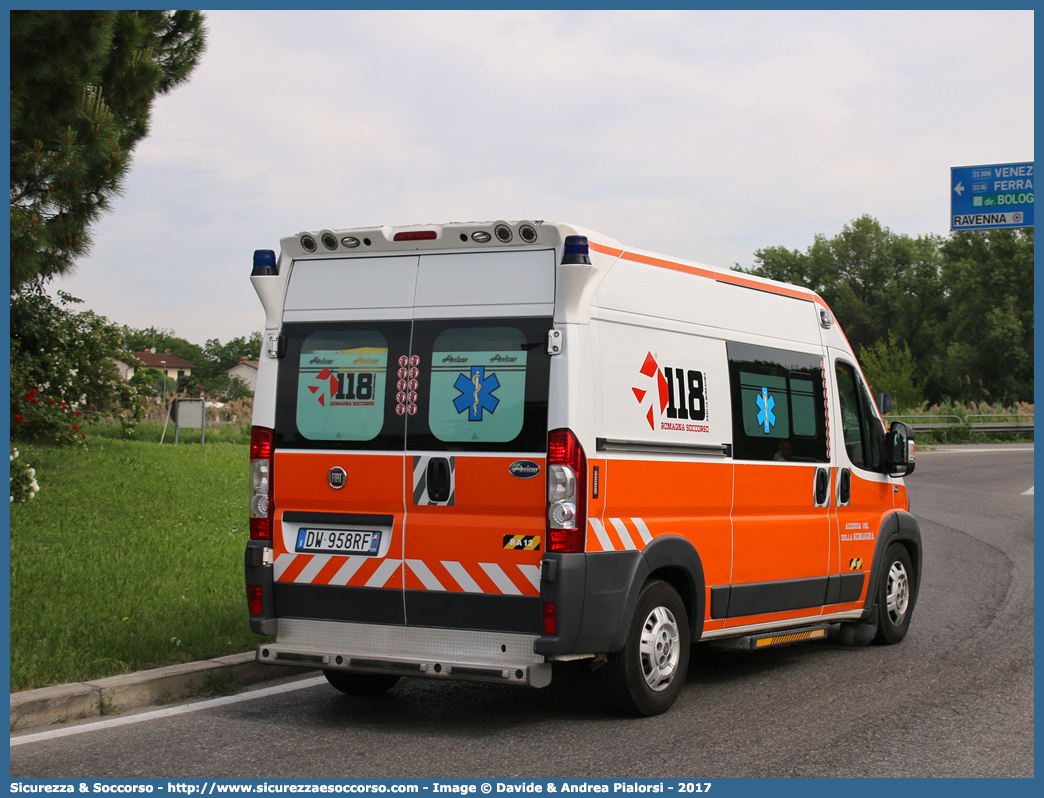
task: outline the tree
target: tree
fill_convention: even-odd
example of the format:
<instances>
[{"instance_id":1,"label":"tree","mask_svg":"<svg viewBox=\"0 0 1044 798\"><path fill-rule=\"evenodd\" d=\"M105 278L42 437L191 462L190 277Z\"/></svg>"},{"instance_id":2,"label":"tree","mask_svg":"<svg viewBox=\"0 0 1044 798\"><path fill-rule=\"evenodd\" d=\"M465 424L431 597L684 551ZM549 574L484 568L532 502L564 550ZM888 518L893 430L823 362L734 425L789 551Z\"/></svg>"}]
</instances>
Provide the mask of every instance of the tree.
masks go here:
<instances>
[{"instance_id":1,"label":"tree","mask_svg":"<svg viewBox=\"0 0 1044 798\"><path fill-rule=\"evenodd\" d=\"M247 337L239 336L222 345L219 339L209 339L202 348L177 336L173 330L160 328L135 329L124 326L123 331L125 346L131 351L145 351L155 347L159 351L168 350L173 354L191 363L196 367L191 375L179 378L176 389L183 392L200 393L231 399L252 395L246 384L228 376L226 372L244 359L257 360L260 356L262 337L260 332L256 332ZM157 381L152 382L156 385L162 384Z\"/></svg>"},{"instance_id":2,"label":"tree","mask_svg":"<svg viewBox=\"0 0 1044 798\"><path fill-rule=\"evenodd\" d=\"M213 378L223 374L229 369L241 362L244 358L255 361L259 359L262 341L262 334L258 331L253 333L249 338L238 337L222 345L218 339L211 339L206 341L203 351L207 362L207 366L203 373L204 377Z\"/></svg>"},{"instance_id":3,"label":"tree","mask_svg":"<svg viewBox=\"0 0 1044 798\"><path fill-rule=\"evenodd\" d=\"M170 351L174 355L192 364L197 370L204 368L208 361L203 349L197 345L177 336L173 330L162 328L158 329L153 327L142 329L136 329L125 326L122 329L125 347L132 352L142 352L154 349L158 352Z\"/></svg>"},{"instance_id":4,"label":"tree","mask_svg":"<svg viewBox=\"0 0 1044 798\"><path fill-rule=\"evenodd\" d=\"M870 216L862 216L831 238L819 234L805 252L775 246L756 251L751 273L815 289L831 307L876 390L889 390L898 405L915 405L922 394L935 403L948 397L1002 404L1033 400L1033 229L956 232L947 241L933 236L912 238L893 233Z\"/></svg>"},{"instance_id":5,"label":"tree","mask_svg":"<svg viewBox=\"0 0 1044 798\"><path fill-rule=\"evenodd\" d=\"M134 147L147 133L153 99L187 80L206 47L202 13L198 11L10 11L11 74L11 291L16 291L36 277L48 278L71 271L75 258L89 250L89 228L108 208L112 198L120 193Z\"/></svg>"},{"instance_id":6,"label":"tree","mask_svg":"<svg viewBox=\"0 0 1044 798\"><path fill-rule=\"evenodd\" d=\"M972 399L1002 404L1033 400L1034 307L1033 300L1034 228L981 231L956 232L942 248L944 260L942 276L948 295L943 326L948 346L937 367L943 389L957 392L963 400Z\"/></svg>"},{"instance_id":7,"label":"tree","mask_svg":"<svg viewBox=\"0 0 1044 798\"><path fill-rule=\"evenodd\" d=\"M907 342L899 343L890 331L887 338L878 341L870 347L863 347L858 354L861 367L874 395L881 391L887 391L891 396L895 410L907 410L917 408L924 400L924 387L927 381L927 375L917 366Z\"/></svg>"},{"instance_id":8,"label":"tree","mask_svg":"<svg viewBox=\"0 0 1044 798\"><path fill-rule=\"evenodd\" d=\"M748 271L757 275L800 285L816 291L829 304L855 351L871 346L891 334L899 341L906 342L918 364L924 368L938 348L937 324L944 298L940 265L940 239L932 236L914 238L894 233L869 216L863 216L844 226L840 234L830 239L819 233L805 253L774 246L755 252L755 265Z\"/></svg>"}]
</instances>

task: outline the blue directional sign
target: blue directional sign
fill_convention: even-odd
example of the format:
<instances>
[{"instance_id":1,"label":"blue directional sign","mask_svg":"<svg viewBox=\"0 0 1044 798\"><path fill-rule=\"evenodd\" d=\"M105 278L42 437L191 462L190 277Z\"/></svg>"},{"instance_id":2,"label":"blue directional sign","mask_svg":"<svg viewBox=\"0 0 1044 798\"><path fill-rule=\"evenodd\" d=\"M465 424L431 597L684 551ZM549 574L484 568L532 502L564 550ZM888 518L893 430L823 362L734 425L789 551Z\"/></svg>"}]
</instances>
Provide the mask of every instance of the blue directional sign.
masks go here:
<instances>
[{"instance_id":1,"label":"blue directional sign","mask_svg":"<svg viewBox=\"0 0 1044 798\"><path fill-rule=\"evenodd\" d=\"M1034 227L1033 207L1034 201L1033 185L1034 175L1034 162L958 167L951 168L951 231L1025 227Z\"/></svg>"}]
</instances>

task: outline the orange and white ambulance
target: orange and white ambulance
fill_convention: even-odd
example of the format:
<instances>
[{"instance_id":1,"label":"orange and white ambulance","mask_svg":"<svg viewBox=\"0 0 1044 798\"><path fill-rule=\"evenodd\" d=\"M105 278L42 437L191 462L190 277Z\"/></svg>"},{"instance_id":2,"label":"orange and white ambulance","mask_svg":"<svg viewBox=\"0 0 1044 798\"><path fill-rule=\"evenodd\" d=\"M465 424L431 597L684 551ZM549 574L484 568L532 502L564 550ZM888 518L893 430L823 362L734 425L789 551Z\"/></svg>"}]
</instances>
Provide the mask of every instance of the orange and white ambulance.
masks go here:
<instances>
[{"instance_id":1,"label":"orange and white ambulance","mask_svg":"<svg viewBox=\"0 0 1044 798\"><path fill-rule=\"evenodd\" d=\"M546 686L555 662L590 659L615 706L634 715L653 715L670 708L682 687L693 642L749 650L824 636L833 623L845 643L899 642L907 633L920 581L923 548L902 478L915 467L912 429L896 421L887 432L849 345L825 302L810 290L625 246L602 235L563 223L497 221L306 232L282 239L280 252L258 250L251 279L267 314L253 416L251 534L244 559L251 628L276 639L257 648L259 662L323 669L332 686L351 694L381 693L405 676Z\"/></svg>"}]
</instances>

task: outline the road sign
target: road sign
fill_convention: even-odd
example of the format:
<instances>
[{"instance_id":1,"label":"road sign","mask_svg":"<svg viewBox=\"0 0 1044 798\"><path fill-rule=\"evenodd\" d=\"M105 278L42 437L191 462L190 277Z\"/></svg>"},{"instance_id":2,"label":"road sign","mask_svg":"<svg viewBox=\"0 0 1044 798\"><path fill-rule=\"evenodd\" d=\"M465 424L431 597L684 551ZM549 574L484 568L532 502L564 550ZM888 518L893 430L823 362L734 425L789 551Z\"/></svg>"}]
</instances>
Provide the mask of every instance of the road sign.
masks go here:
<instances>
[{"instance_id":1,"label":"road sign","mask_svg":"<svg viewBox=\"0 0 1044 798\"><path fill-rule=\"evenodd\" d=\"M1034 227L1033 206L1034 202L1033 183L1034 162L958 167L951 167L951 230L972 230L1023 227Z\"/></svg>"}]
</instances>

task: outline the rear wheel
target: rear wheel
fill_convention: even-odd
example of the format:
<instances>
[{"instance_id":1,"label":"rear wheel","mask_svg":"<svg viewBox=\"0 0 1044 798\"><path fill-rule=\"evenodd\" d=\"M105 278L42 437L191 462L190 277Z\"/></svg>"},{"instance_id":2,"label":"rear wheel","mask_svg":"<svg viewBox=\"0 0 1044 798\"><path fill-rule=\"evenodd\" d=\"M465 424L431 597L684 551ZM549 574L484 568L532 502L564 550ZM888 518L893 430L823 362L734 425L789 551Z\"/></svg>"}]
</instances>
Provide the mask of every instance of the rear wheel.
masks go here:
<instances>
[{"instance_id":1,"label":"rear wheel","mask_svg":"<svg viewBox=\"0 0 1044 798\"><path fill-rule=\"evenodd\" d=\"M673 705L683 686L689 658L690 641L687 613L678 593L667 582L651 581L645 584L638 600L623 649L609 655L607 664L600 670L607 697L617 709L632 715L647 716L661 714Z\"/></svg>"},{"instance_id":2,"label":"rear wheel","mask_svg":"<svg viewBox=\"0 0 1044 798\"><path fill-rule=\"evenodd\" d=\"M342 693L353 696L373 696L385 693L399 681L400 677L395 675L354 673L345 671L325 670L324 674L329 684Z\"/></svg>"},{"instance_id":3,"label":"rear wheel","mask_svg":"<svg viewBox=\"0 0 1044 798\"><path fill-rule=\"evenodd\" d=\"M876 602L878 610L878 627L875 642L883 644L893 644L904 640L910 624L916 588L911 561L908 552L902 544L894 543L887 548L885 558L882 562L883 569L877 590Z\"/></svg>"}]
</instances>

